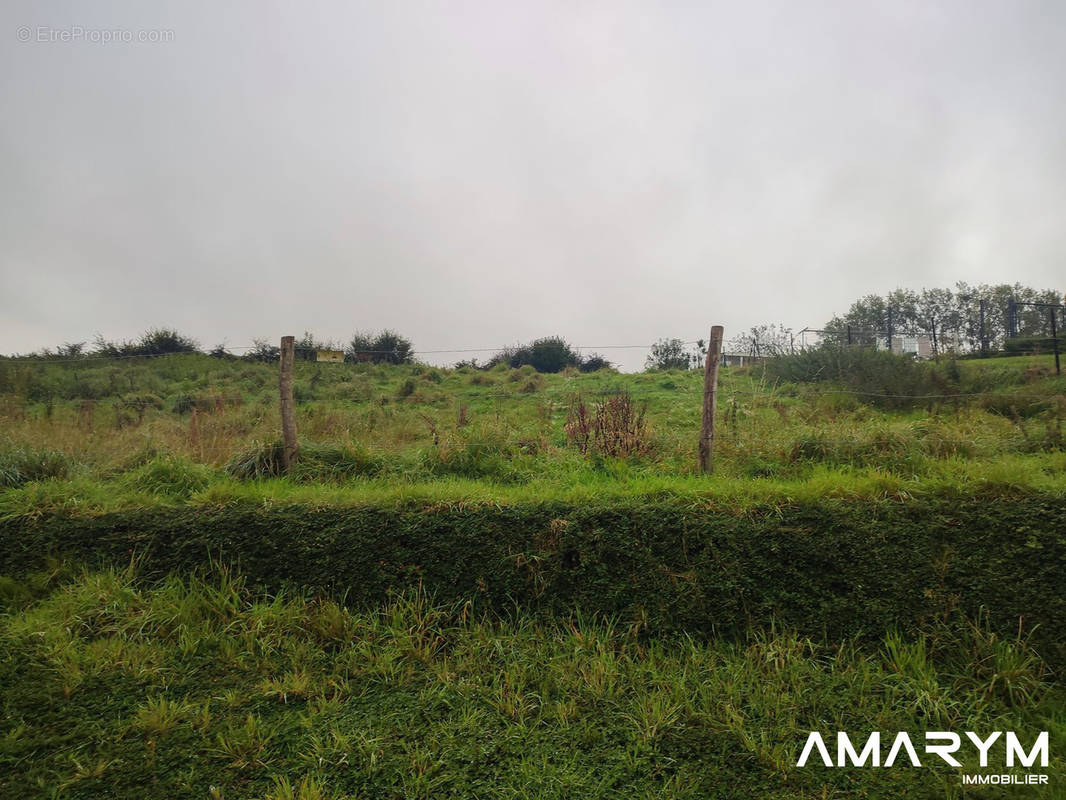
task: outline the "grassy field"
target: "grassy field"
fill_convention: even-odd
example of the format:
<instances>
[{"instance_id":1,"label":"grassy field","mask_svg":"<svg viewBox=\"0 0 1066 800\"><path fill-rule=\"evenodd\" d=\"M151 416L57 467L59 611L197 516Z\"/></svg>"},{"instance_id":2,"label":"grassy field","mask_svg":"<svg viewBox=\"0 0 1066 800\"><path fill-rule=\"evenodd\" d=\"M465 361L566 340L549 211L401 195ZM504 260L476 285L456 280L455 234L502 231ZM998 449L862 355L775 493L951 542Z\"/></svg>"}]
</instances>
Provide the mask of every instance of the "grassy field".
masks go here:
<instances>
[{"instance_id":1,"label":"grassy field","mask_svg":"<svg viewBox=\"0 0 1066 800\"><path fill-rule=\"evenodd\" d=\"M1025 796L1057 797L1066 771L1054 746L1066 739L1063 696L1024 641L998 637L980 627L887 633L881 646L817 643L782 631L754 632L746 642L648 641L602 621L574 618L544 625L518 615L509 620L487 619L471 604L440 606L417 592L398 596L378 612L353 613L334 603L293 596L256 596L225 572L143 586L129 571L86 574L61 569L1 585L9 613L0 619L0 703L0 793L7 797L410 798L454 797L841 798L1001 796L995 789L963 794L956 771L944 767L868 770L793 767L809 730L861 732L943 730L1013 730L1027 741L1050 729L1053 745L1049 787L1034 787ZM966 771L978 771L974 751L961 755ZM989 762L1002 773L1002 751Z\"/></svg>"},{"instance_id":2,"label":"grassy field","mask_svg":"<svg viewBox=\"0 0 1066 800\"><path fill-rule=\"evenodd\" d=\"M834 492L844 496L892 496L975 482L1061 489L1065 379L1054 377L1049 356L958 362L954 381L931 397L893 402L891 386L858 393L832 383L792 383L743 369L725 369L720 384L715 479L707 480L695 470L703 376L694 371L541 375L529 369L443 370L430 367L297 363L297 423L305 454L298 472L283 482L248 479L271 477L271 452L279 431L276 366L192 356L81 364L26 364L0 360L0 485L11 489L0 498L0 514L54 505L91 508L182 502L225 502L231 498L322 495L322 502L388 501L396 496L462 500L483 497L576 497L588 492L715 492L724 498ZM585 453L566 429L579 400L591 409L621 392L628 394L634 414L647 409L630 453L621 458L590 445Z\"/></svg>"},{"instance_id":3,"label":"grassy field","mask_svg":"<svg viewBox=\"0 0 1066 800\"><path fill-rule=\"evenodd\" d=\"M761 622L728 639L651 635L626 620L485 610L474 595L448 603L407 587L381 607L347 607L299 589L269 595L250 591L226 569L138 578L136 570L87 572L68 561L44 573L0 576L0 795L16 797L696 797L841 798L1062 796L1066 711L1060 679L1021 635L990 624L982 614L931 620L899 632L888 618L879 636L850 639L805 636ZM529 369L447 370L422 365L296 364L296 398L302 456L293 475L277 476L277 366L186 354L150 359L38 364L0 358L0 525L27 532L39 520L93 518L112 511L141 520L152 510L224 514L226 509L443 509L516 506L577 509L592 502L666 503L770 520L819 501L899 507L898 524L926 498L948 509L954 497L1004 510L1020 496L1061 499L1066 493L1066 455L1060 425L1066 410L1066 379L1055 377L1050 356L944 362L919 373L789 379L788 370L724 369L720 381L715 475L695 469L703 374L685 371L541 375ZM996 730L1051 734L1050 786L1011 789L960 787L958 769L835 770L792 766L809 730L856 731ZM1055 531L1019 530L1033 554L1057 544ZM596 438L595 414L616 413L615 438ZM539 558L558 558L559 581L569 568L549 540Z\"/></svg>"}]
</instances>

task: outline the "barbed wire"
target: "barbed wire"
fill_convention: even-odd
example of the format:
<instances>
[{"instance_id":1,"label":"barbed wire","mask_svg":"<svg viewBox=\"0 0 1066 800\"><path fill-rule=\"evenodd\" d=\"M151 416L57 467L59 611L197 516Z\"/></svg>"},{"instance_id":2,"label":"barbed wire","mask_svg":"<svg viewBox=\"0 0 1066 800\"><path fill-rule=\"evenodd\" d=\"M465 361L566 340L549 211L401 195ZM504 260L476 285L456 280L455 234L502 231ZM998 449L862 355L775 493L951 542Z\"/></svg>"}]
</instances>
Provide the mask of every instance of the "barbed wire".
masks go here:
<instances>
[{"instance_id":1,"label":"barbed wire","mask_svg":"<svg viewBox=\"0 0 1066 800\"><path fill-rule=\"evenodd\" d=\"M189 352L150 353L110 355L92 353L74 358L9 355L0 355L0 364L90 364L102 362L173 357L219 357L215 352ZM760 359L799 354L810 348L775 347L772 343L759 343L761 348L768 350L766 354L753 354L749 352L723 352L721 357L742 357L746 359ZM407 351L409 355L432 355L477 353L484 352L503 353L515 348L510 345L502 347L464 348ZM224 350L225 355L268 363L277 362L276 347L271 346L262 358L235 355L232 351L250 351L261 349L256 345L227 346ZM1054 350L1049 347L997 351L994 355L986 355L981 358L998 358L1020 356L1054 356ZM576 351L651 349L658 345L619 344L609 345L570 345ZM399 350L359 350L341 349L345 356L403 356ZM334 349L322 347L295 347L294 352L311 353ZM678 341L682 346L705 345L705 340ZM951 358L953 354L948 352L922 360L930 361ZM978 350L961 354L966 361L977 359ZM342 363L352 365L351 361L314 361L318 364L333 364ZM1052 337L1020 337L1043 339L1050 343L1056 340ZM852 347L869 346L856 343ZM1066 352L1066 341L1062 348Z\"/></svg>"},{"instance_id":2,"label":"barbed wire","mask_svg":"<svg viewBox=\"0 0 1066 800\"><path fill-rule=\"evenodd\" d=\"M717 392L719 399L741 395L775 400L788 399L802 399L806 397L847 395L883 399L910 400L947 400L983 397L1003 397L1018 400L1066 400L1066 392L1031 392L997 391L912 394L872 392L842 388L820 390L804 388L797 392L733 388L719 386ZM519 389L509 392L480 392L476 391L443 393L436 398L423 398L408 405L434 405L444 399L458 399L463 398L536 400L545 396L575 396L584 394L607 397L627 392L646 403L646 398L639 397L641 392L628 387L595 388L591 387L551 387L530 391ZM151 399L113 395L105 397L74 397L32 400L27 398L0 395L0 407L14 405L25 407L65 404L109 403L123 407L155 407L163 409L163 398ZM206 394L177 394L187 401L188 408L207 409L217 405L255 405L245 396ZM303 401L299 405L324 402L373 403L394 398L392 394L381 393L375 396L357 399L341 397ZM663 391L676 395L698 396L705 393L704 389L697 387L674 387ZM404 403L408 397L395 397L397 405Z\"/></svg>"},{"instance_id":3,"label":"barbed wire","mask_svg":"<svg viewBox=\"0 0 1066 800\"><path fill-rule=\"evenodd\" d=\"M19 364L39 363L43 364L82 363L97 361L126 360L140 358L155 358L169 356L210 356L217 351L194 351L163 353L123 354L118 355L91 353L73 358L53 357L43 357L33 354L27 356L11 355L0 355L0 363L5 361ZM522 346L512 344L503 346L422 350L405 351L411 355L425 355L458 354L488 352L507 352ZM359 356L368 355L401 355L400 350L354 350L347 348L295 346L294 352L342 351L347 355ZM574 350L652 349L660 343L645 344L569 345ZM231 351L251 351L262 350L272 355L279 348L275 345L261 343L241 346L225 346L219 349L232 356ZM684 346L701 344L706 340L677 341Z\"/></svg>"}]
</instances>

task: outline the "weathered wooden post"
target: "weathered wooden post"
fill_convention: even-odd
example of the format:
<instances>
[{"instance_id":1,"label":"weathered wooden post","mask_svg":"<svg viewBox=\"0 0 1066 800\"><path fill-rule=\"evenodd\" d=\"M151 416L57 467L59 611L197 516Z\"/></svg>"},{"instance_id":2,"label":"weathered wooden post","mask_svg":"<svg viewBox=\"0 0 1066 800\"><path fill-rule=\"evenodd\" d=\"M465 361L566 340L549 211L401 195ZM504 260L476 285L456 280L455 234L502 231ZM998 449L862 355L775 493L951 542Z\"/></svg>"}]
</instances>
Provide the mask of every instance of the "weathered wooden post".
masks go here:
<instances>
[{"instance_id":1,"label":"weathered wooden post","mask_svg":"<svg viewBox=\"0 0 1066 800\"><path fill-rule=\"evenodd\" d=\"M1056 375L1061 375L1060 360L1060 355L1057 332L1056 321L1056 305L1049 308L1050 313L1051 333L1055 363Z\"/></svg>"},{"instance_id":2,"label":"weathered wooden post","mask_svg":"<svg viewBox=\"0 0 1066 800\"><path fill-rule=\"evenodd\" d=\"M293 377L294 355L294 336L283 336L281 339L279 377L280 405L283 444L281 454L281 467L283 472L288 472L298 455L297 437L294 412Z\"/></svg>"},{"instance_id":3,"label":"weathered wooden post","mask_svg":"<svg viewBox=\"0 0 1066 800\"><path fill-rule=\"evenodd\" d=\"M713 453L715 433L715 419L718 373L723 335L723 326L712 326L709 344L706 355L702 415L701 437L699 444L699 459L701 471L706 474L713 474Z\"/></svg>"}]
</instances>

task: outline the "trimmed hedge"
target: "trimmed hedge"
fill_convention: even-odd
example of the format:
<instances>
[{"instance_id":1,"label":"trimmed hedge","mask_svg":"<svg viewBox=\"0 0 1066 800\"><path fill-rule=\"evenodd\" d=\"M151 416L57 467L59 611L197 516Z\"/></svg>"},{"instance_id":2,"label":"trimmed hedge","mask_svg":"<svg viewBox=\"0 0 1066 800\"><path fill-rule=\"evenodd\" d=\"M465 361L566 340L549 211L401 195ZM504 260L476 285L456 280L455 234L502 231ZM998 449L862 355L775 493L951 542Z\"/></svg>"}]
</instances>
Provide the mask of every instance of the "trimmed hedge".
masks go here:
<instances>
[{"instance_id":1,"label":"trimmed hedge","mask_svg":"<svg viewBox=\"0 0 1066 800\"><path fill-rule=\"evenodd\" d=\"M376 604L392 591L419 584L441 599L472 599L482 607L565 614L575 610L610 615L649 632L736 635L772 620L813 636L881 636L888 626L910 627L958 610L974 618L983 608L993 626L1005 633L1018 631L1019 617L1048 661L1058 669L1066 655L1066 602L1062 591L1066 567L1066 498L1031 496L994 501L972 496L877 504L830 501L783 508L753 508L740 515L686 501L636 499L580 506L553 504L429 508L191 507L0 521L0 573L16 576L40 567L51 554L94 564L125 564L137 552L148 576L199 569L212 558L236 565L252 584L271 589L293 584L344 597L349 604Z\"/></svg>"}]
</instances>

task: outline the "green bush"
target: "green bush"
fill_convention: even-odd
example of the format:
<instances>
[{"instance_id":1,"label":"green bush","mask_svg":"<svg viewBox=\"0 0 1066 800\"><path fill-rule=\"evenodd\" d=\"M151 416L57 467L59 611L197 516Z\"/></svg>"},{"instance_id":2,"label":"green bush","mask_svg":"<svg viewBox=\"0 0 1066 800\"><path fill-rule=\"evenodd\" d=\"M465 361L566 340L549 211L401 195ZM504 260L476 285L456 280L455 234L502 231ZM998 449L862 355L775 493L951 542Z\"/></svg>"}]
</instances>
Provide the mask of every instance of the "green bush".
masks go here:
<instances>
[{"instance_id":1,"label":"green bush","mask_svg":"<svg viewBox=\"0 0 1066 800\"><path fill-rule=\"evenodd\" d=\"M558 336L550 336L535 340L530 344L502 350L490 359L486 367L504 364L514 368L529 366L541 373L559 373L569 365L578 366L582 361L580 354L564 339Z\"/></svg>"}]
</instances>

